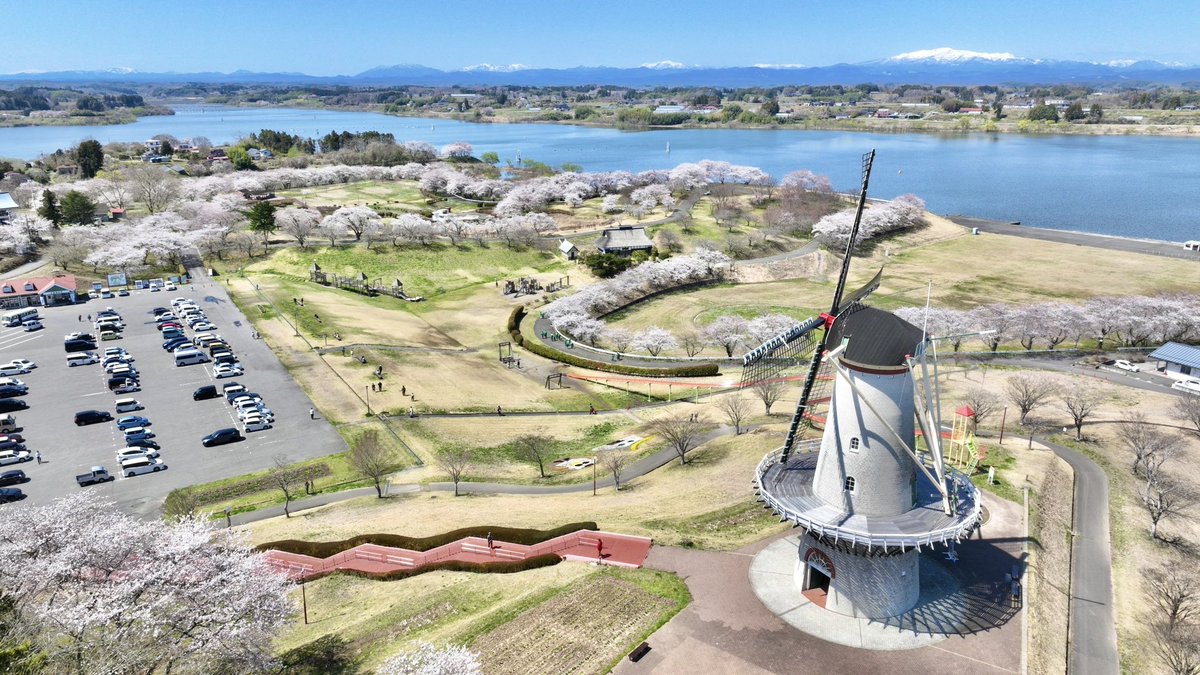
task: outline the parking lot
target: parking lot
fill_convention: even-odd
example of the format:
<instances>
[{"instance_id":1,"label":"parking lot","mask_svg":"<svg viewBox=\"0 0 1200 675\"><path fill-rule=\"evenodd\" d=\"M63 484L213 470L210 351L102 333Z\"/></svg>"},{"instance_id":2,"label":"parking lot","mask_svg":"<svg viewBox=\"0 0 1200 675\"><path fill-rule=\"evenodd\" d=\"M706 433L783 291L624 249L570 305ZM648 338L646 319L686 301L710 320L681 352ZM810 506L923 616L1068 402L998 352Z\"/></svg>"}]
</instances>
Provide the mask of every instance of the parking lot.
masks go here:
<instances>
[{"instance_id":1,"label":"parking lot","mask_svg":"<svg viewBox=\"0 0 1200 675\"><path fill-rule=\"evenodd\" d=\"M30 453L41 451L45 464L31 461L2 468L24 470L31 480L19 487L29 496L25 503L41 503L77 490L92 490L116 502L125 511L149 517L158 517L164 497L174 489L269 468L280 452L296 461L344 451L347 445L325 420L308 418L312 403L262 341L253 338L252 327L218 284L204 280L176 291L133 290L130 295L65 307L39 309L45 329L30 333L18 328L0 328L0 364L22 357L37 362L38 368L17 377L29 386L28 409L13 412ZM174 297L193 298L229 344L246 371L242 376L218 380L212 377L212 362L176 368L172 355L161 348L162 341L150 311L154 306L169 307ZM68 368L62 338L73 331L97 333L86 317L110 306L122 315L126 326L121 340L97 342L97 354L109 347L122 347L134 357L142 391L116 395L107 389L108 374L97 364ZM123 479L114 452L126 444L114 421L75 427L74 413L89 409L147 417L167 470ZM273 428L246 434L241 442L210 448L202 447L200 438L222 427L241 427L233 410L223 397L193 402L191 393L203 385L238 382L260 395L274 414ZM108 483L79 488L73 477L102 465L117 478ZM114 412L114 400L135 397L145 409L131 413Z\"/></svg>"}]
</instances>

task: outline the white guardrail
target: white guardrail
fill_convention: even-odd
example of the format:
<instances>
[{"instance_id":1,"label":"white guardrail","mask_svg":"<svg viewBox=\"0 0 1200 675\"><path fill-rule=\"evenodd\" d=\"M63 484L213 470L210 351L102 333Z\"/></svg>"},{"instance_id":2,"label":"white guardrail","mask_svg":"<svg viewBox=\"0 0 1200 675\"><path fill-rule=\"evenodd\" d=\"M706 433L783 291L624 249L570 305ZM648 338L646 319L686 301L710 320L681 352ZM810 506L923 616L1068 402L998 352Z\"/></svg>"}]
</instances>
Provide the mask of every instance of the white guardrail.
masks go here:
<instances>
[{"instance_id":1,"label":"white guardrail","mask_svg":"<svg viewBox=\"0 0 1200 675\"><path fill-rule=\"evenodd\" d=\"M798 526L814 532L822 538L832 538L836 543L844 540L851 544L865 547L869 550L875 547L909 549L924 546L931 547L936 543L945 544L952 540L958 543L974 529L982 517L982 506L977 489L963 473L948 467L949 474L959 498L957 502L962 503L961 492L965 490L973 492L971 512L952 525L928 532L914 535L893 534L889 535L874 535L870 533L820 522L790 508L775 498L763 483L762 479L770 465L778 461L782 453L780 449L767 454L757 466L754 480L759 492L759 498L783 518Z\"/></svg>"}]
</instances>

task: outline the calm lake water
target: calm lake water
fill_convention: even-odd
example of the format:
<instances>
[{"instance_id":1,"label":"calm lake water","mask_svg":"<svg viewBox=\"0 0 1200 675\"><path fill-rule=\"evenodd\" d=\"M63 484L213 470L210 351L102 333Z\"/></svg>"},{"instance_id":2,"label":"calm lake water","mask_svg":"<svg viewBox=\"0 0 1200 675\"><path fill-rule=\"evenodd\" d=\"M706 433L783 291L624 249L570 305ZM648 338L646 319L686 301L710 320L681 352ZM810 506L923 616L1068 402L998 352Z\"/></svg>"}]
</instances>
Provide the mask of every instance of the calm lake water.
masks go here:
<instances>
[{"instance_id":1,"label":"calm lake water","mask_svg":"<svg viewBox=\"0 0 1200 675\"><path fill-rule=\"evenodd\" d=\"M342 111L177 106L175 116L141 118L135 124L88 127L40 127L0 128L0 157L32 158L92 137L102 142L143 140L164 132L182 138L205 136L215 143L225 143L265 128L316 137L331 131L377 130L394 134L398 140L421 140L440 146L453 141L468 141L478 153L494 151L504 160L532 159L556 166L569 161L591 171L656 169L709 158L759 167L778 178L801 168L829 175L838 190L857 190L861 154L871 148L878 150L870 194L883 199L910 192L922 197L932 211L945 214L965 214L1038 226L1119 236L1177 241L1200 239L1196 199L1200 194L1200 139L1062 136L885 134L847 132L760 130L661 130L636 132L545 124L482 124Z\"/></svg>"}]
</instances>

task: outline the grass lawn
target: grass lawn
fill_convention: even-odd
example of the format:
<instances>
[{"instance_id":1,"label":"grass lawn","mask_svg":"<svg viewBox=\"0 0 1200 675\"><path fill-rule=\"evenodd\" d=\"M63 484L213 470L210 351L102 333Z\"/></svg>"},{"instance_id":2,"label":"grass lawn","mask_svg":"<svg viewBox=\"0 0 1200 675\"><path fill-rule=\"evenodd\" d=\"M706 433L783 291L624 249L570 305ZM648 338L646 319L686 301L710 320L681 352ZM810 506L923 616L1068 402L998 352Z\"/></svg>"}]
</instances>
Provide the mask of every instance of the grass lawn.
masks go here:
<instances>
[{"instance_id":1,"label":"grass lawn","mask_svg":"<svg viewBox=\"0 0 1200 675\"><path fill-rule=\"evenodd\" d=\"M691 598L683 581L672 575L656 571L600 568L578 563L562 563L556 566L511 574L434 572L390 583L344 576L331 576L307 584L308 625L298 624L275 645L285 662L313 663L312 654L322 651L335 657L348 672L367 672L392 655L412 648L414 641L462 644L476 652L488 673L604 672L640 641L685 607Z\"/></svg>"},{"instance_id":2,"label":"grass lawn","mask_svg":"<svg viewBox=\"0 0 1200 675\"><path fill-rule=\"evenodd\" d=\"M247 274L274 272L308 279L308 271L315 260L326 273L354 276L361 272L373 279L380 278L386 284L399 277L408 295L429 297L505 278L514 278L564 268L562 261L549 253L533 249L515 250L497 243L482 247L470 244L455 246L439 243L426 246L404 246L378 245L373 251L361 246L311 248L307 250L295 248L284 249L245 268Z\"/></svg>"}]
</instances>

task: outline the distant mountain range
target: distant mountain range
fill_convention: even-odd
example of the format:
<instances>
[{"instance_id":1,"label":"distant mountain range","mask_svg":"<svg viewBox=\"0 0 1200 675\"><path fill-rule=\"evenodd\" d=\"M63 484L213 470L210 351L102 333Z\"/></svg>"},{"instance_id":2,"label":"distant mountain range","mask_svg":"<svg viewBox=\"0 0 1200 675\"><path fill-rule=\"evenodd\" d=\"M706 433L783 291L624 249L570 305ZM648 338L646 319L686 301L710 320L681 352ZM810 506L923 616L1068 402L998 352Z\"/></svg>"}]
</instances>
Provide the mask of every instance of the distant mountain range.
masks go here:
<instances>
[{"instance_id":1,"label":"distant mountain range","mask_svg":"<svg viewBox=\"0 0 1200 675\"><path fill-rule=\"evenodd\" d=\"M555 69L510 65L479 64L450 72L415 64L376 67L351 76L313 76L300 73L266 73L241 70L230 73L206 72L191 73L143 72L122 68L99 71L67 71L0 75L0 82L63 84L109 83L148 84L187 83L297 84L361 86L411 85L440 86L489 86L500 85L555 86L603 85L637 87L682 87L699 86L736 87L875 83L880 84L933 84L937 85L1034 84L1200 83L1200 66L1141 60L1122 60L1099 63L1078 61L1029 59L1006 53L983 53L945 47L911 52L879 60L823 66L805 66L797 64L760 64L742 67L689 66L673 61L651 62L635 68L585 67Z\"/></svg>"}]
</instances>

